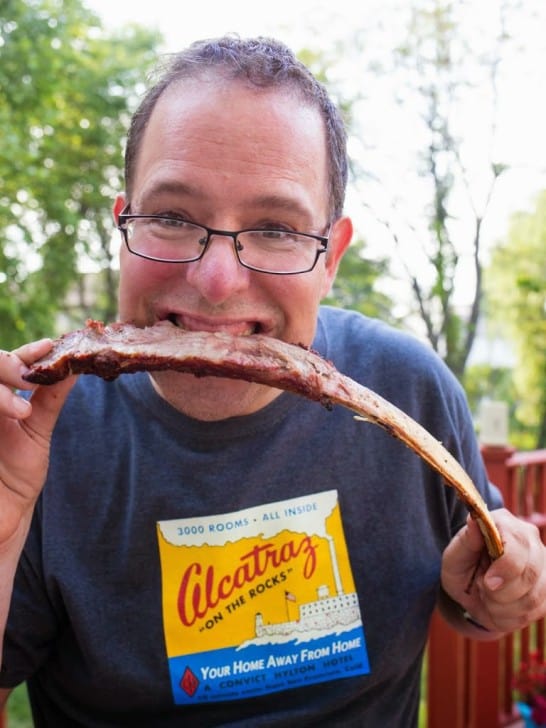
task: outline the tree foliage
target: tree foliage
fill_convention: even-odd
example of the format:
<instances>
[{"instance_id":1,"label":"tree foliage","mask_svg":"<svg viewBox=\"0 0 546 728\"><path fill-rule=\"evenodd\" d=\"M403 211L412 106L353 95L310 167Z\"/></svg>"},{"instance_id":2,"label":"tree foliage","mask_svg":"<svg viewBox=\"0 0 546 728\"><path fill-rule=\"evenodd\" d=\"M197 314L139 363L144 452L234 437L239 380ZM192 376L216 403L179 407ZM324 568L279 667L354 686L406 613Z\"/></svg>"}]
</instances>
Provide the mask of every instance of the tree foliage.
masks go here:
<instances>
[{"instance_id":1,"label":"tree foliage","mask_svg":"<svg viewBox=\"0 0 546 728\"><path fill-rule=\"evenodd\" d=\"M106 35L97 17L78 0L5 0L0 5L0 126L3 142L0 148L0 346L10 348L25 340L53 334L58 314L66 306L68 290L77 298L84 286L85 270L100 273L87 313L108 319L115 315L116 274L111 247L112 233L111 206L114 195L122 188L122 146L130 114L145 69L149 66L160 37L137 27L125 28L120 34Z\"/></svg>"},{"instance_id":2,"label":"tree foliage","mask_svg":"<svg viewBox=\"0 0 546 728\"><path fill-rule=\"evenodd\" d=\"M480 55L471 45L471 41L464 35L457 3L438 0L431 3L420 3L414 6L406 40L397 50L398 65L414 94L413 99L420 111L424 144L418 154L417 172L425 184L429 200L425 207L425 217L428 221L428 235L422 238L430 277L417 273L411 267L407 268L417 309L430 343L459 378L463 376L467 360L473 345L482 301L482 271L481 252L483 241L482 226L496 182L506 168L490 159L483 159L479 173L486 181L486 192L481 205L476 204L469 181L469 170L465 161L464 139L458 124L463 113L465 98L472 90L473 78L490 78L490 91L495 92L495 74L505 36L500 39L489 56ZM464 311L457 305L455 293L465 250L471 263L463 280L468 293L469 303ZM464 230L459 223L463 215L469 222ZM396 237L397 244L408 243Z\"/></svg>"},{"instance_id":3,"label":"tree foliage","mask_svg":"<svg viewBox=\"0 0 546 728\"><path fill-rule=\"evenodd\" d=\"M518 363L514 373L514 382L518 396L517 414L520 421L533 431L536 437L535 448L546 447L546 190L538 197L534 210L513 216L506 239L498 245L494 251L487 279L488 308L490 316L502 323L505 334L513 343L518 353Z\"/></svg>"},{"instance_id":4,"label":"tree foliage","mask_svg":"<svg viewBox=\"0 0 546 728\"><path fill-rule=\"evenodd\" d=\"M380 25L354 31L354 42L345 42L345 69L351 60L361 68L359 93L354 95L359 108L351 113L353 149L358 153L354 184L371 225L379 223L380 250L392 250L393 272L408 283L407 322L425 336L458 377L462 378L476 335L483 297L482 283L484 228L497 190L499 178L511 170L500 155L496 140L499 135L500 77L506 70L506 59L513 58L515 41L510 36L511 19L519 12L519 0L504 0L475 17L471 3L460 0L413 0L401 5L398 19L382 32ZM491 21L489 26L482 21L486 14ZM370 245L375 243L366 232Z\"/></svg>"},{"instance_id":5,"label":"tree foliage","mask_svg":"<svg viewBox=\"0 0 546 728\"><path fill-rule=\"evenodd\" d=\"M366 257L366 245L364 241L355 240L348 249L341 261L330 295L324 302L330 304L358 311L370 317L377 318L395 325L399 324L393 312L394 306L392 299L388 294L380 290L378 283L384 275L387 269L387 260L372 260Z\"/></svg>"}]
</instances>

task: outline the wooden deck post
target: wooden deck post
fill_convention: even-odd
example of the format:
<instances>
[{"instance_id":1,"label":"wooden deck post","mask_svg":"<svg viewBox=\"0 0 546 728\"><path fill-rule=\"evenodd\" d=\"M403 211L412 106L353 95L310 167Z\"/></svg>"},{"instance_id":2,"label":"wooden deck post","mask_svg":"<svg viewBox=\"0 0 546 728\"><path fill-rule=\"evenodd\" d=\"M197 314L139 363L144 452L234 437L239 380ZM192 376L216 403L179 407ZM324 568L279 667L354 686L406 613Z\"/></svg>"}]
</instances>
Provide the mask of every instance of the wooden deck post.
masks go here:
<instances>
[{"instance_id":1,"label":"wooden deck post","mask_svg":"<svg viewBox=\"0 0 546 728\"><path fill-rule=\"evenodd\" d=\"M508 446L482 446L481 449L482 456L487 472L490 481L500 489L507 506L509 509L511 504L506 502L509 498L510 473L506 463L516 450L512 447Z\"/></svg>"},{"instance_id":2,"label":"wooden deck post","mask_svg":"<svg viewBox=\"0 0 546 728\"><path fill-rule=\"evenodd\" d=\"M467 714L466 705L466 685L467 659L465 643L466 639L456 632L444 621L439 612L435 610L430 626L427 653L428 664L427 683L427 728L468 728L466 721Z\"/></svg>"},{"instance_id":3,"label":"wooden deck post","mask_svg":"<svg viewBox=\"0 0 546 728\"><path fill-rule=\"evenodd\" d=\"M428 646L428 670L427 693L428 728L494 728L511 725L513 721L510 685L504 685L501 667L506 659L511 659L510 642L478 642L467 639L456 633L436 611L431 622ZM512 469L509 465L515 449L508 446L482 446L482 454L489 479L501 491L507 507L515 513L519 513Z\"/></svg>"}]
</instances>

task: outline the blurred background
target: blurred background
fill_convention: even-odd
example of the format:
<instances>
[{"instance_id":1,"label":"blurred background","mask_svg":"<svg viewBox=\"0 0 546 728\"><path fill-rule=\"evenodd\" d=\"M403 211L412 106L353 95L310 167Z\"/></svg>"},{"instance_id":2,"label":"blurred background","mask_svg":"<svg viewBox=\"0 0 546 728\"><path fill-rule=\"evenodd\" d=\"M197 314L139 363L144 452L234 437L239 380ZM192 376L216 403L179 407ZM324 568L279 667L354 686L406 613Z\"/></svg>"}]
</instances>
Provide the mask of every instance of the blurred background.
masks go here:
<instances>
[{"instance_id":1,"label":"blurred background","mask_svg":"<svg viewBox=\"0 0 546 728\"><path fill-rule=\"evenodd\" d=\"M8 349L32 339L81 326L88 316L108 321L116 319L117 256L119 241L112 224L111 203L122 186L123 148L128 121L159 58L199 38L233 32L243 35L273 35L288 43L328 87L345 112L350 136L351 178L346 211L355 221L355 239L328 302L361 310L409 330L434 348L463 383L479 425L479 409L496 400L507 404L510 442L519 448L546 448L546 107L543 100L546 69L546 4L541 0L365 0L249 2L238 0L188 4L159 0L146 4L123 0L0 0L0 347Z\"/></svg>"}]
</instances>

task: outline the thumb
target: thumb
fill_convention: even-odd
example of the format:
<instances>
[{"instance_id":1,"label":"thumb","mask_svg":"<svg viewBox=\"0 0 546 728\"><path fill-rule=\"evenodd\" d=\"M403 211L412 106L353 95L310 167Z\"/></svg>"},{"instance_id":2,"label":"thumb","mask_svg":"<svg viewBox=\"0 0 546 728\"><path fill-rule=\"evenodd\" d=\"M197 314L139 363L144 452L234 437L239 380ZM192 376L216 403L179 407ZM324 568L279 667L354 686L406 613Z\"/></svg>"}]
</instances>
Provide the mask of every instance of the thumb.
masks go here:
<instances>
[{"instance_id":1,"label":"thumb","mask_svg":"<svg viewBox=\"0 0 546 728\"><path fill-rule=\"evenodd\" d=\"M473 518L469 516L466 523L455 535L450 543L445 550L442 562L443 566L444 575L452 579L459 579L468 581L471 575L475 572L476 566L480 563L484 553L484 541L478 525Z\"/></svg>"},{"instance_id":2,"label":"thumb","mask_svg":"<svg viewBox=\"0 0 546 728\"><path fill-rule=\"evenodd\" d=\"M27 423L39 437L49 440L61 410L68 396L78 377L77 375L73 375L54 385L43 385L36 387L30 398L31 411L30 415L25 419Z\"/></svg>"},{"instance_id":3,"label":"thumb","mask_svg":"<svg viewBox=\"0 0 546 728\"><path fill-rule=\"evenodd\" d=\"M466 548L475 553L479 553L482 552L486 545L483 536L476 520L469 514L467 518L466 527L463 534Z\"/></svg>"}]
</instances>

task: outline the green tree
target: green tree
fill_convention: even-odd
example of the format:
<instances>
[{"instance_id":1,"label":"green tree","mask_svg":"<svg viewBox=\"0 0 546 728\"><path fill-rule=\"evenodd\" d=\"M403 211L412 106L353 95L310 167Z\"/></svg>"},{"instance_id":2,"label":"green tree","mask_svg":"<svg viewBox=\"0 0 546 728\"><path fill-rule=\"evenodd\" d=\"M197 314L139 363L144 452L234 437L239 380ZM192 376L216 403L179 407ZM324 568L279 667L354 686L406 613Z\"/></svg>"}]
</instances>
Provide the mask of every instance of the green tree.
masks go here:
<instances>
[{"instance_id":1,"label":"green tree","mask_svg":"<svg viewBox=\"0 0 546 728\"><path fill-rule=\"evenodd\" d=\"M348 249L341 261L335 281L329 296L324 303L359 311L370 317L377 318L395 325L399 323L395 318L393 301L388 294L380 290L378 284L388 269L387 261L383 260L378 261L366 258L366 247L364 242L356 240Z\"/></svg>"},{"instance_id":2,"label":"green tree","mask_svg":"<svg viewBox=\"0 0 546 728\"><path fill-rule=\"evenodd\" d=\"M476 415L479 422L480 405L487 400L496 400L506 402L508 406L509 421L508 426L510 444L520 450L533 450L536 446L536 432L520 420L518 413L518 409L521 396L518 392L514 380L514 370L509 367L500 367L482 363L467 366L463 380L463 384L471 409Z\"/></svg>"},{"instance_id":3,"label":"green tree","mask_svg":"<svg viewBox=\"0 0 546 728\"><path fill-rule=\"evenodd\" d=\"M419 108L421 147L417 154L417 175L428 199L424 209L424 219L428 221L428 234L420 233L420 243L425 253L427 274L415 270L410 263L406 268L418 313L431 346L441 355L457 377L462 378L475 338L482 301L482 267L483 223L498 179L506 167L487 158L481 160L481 169L469 170L465 160L465 141L459 123L476 81L489 87L492 107L496 101L496 76L503 45L508 39L499 9L500 26L491 30L491 46L487 54L474 48L463 27L463 3L436 0L429 3L414 3L405 41L397 47L395 70L408 90L400 92L399 101L404 107L409 101ZM461 263L464 258L469 261L464 278L469 304L463 309L456 301L456 288L461 279ZM485 192L479 205L470 180L473 173L485 179ZM401 233L392 232L398 248L412 245L411 229ZM460 223L462 218L468 221L464 229ZM492 136L495 121L493 117L490 132Z\"/></svg>"},{"instance_id":4,"label":"green tree","mask_svg":"<svg viewBox=\"0 0 546 728\"><path fill-rule=\"evenodd\" d=\"M69 290L74 297L83 290L86 270L96 273L96 287L86 314L108 319L115 315L116 274L111 247L112 235L111 206L113 197L122 187L122 147L131 110L140 91L140 80L156 54L160 36L135 26L107 36L97 17L78 0L5 0L0 5L0 126L3 142L0 146L0 346L10 348L25 340L54 333L59 312L65 309Z\"/></svg>"},{"instance_id":5,"label":"green tree","mask_svg":"<svg viewBox=\"0 0 546 728\"><path fill-rule=\"evenodd\" d=\"M534 448L546 448L546 190L537 199L534 210L513 215L506 239L495 248L487 275L487 292L490 316L502 323L506 336L514 343L518 356L518 363L514 373L514 382L518 397L517 418L535 434Z\"/></svg>"},{"instance_id":6,"label":"green tree","mask_svg":"<svg viewBox=\"0 0 546 728\"><path fill-rule=\"evenodd\" d=\"M517 34L509 32L522 13L530 21L531 12L517 0L503 0L475 13L466 0L413 0L398 5L396 16L379 13L364 26L348 30L343 42L330 44L329 59L328 77L336 79L350 101L351 151L353 158L353 189L367 218L362 224L370 248L391 253L391 271L406 288L406 324L422 333L461 380L474 342L483 299L483 259L484 233L501 178L512 172L497 143L502 134L505 82L516 54L521 58L528 49L517 49ZM342 84L348 68L360 71L351 83Z\"/></svg>"}]
</instances>

